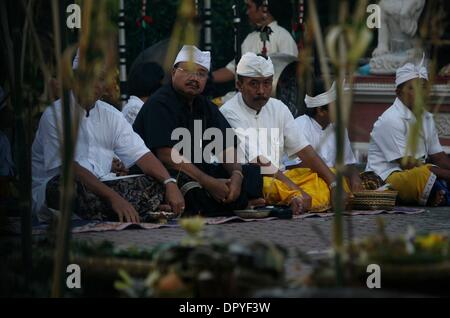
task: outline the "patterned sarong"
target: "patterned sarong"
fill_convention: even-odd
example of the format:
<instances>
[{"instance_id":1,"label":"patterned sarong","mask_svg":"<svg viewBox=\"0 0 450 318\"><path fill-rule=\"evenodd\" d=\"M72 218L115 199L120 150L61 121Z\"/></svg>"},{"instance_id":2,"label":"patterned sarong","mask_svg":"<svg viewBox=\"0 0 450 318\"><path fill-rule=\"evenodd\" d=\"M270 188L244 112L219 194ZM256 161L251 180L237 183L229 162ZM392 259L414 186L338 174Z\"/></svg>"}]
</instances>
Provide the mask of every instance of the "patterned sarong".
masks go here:
<instances>
[{"instance_id":1,"label":"patterned sarong","mask_svg":"<svg viewBox=\"0 0 450 318\"><path fill-rule=\"evenodd\" d=\"M157 211L159 206L163 201L164 193L164 189L163 185L147 176L137 176L139 177L126 178L102 182L120 195L134 207L140 216L141 222L146 222L148 218L147 213ZM109 203L99 197L78 181L75 185L76 197L75 203L76 207L75 213L83 219L87 219L103 221L117 221L118 217L111 207ZM59 210L60 186L60 179L57 175L47 183L46 196L47 206L55 210Z\"/></svg>"}]
</instances>

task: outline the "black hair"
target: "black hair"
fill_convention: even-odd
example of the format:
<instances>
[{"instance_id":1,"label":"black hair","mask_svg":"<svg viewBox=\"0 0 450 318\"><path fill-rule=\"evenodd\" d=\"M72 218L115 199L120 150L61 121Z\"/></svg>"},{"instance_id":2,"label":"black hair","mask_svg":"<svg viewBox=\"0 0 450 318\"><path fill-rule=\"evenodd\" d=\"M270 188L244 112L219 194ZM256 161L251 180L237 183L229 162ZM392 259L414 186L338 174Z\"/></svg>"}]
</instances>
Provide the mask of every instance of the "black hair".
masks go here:
<instances>
[{"instance_id":1,"label":"black hair","mask_svg":"<svg viewBox=\"0 0 450 318\"><path fill-rule=\"evenodd\" d=\"M138 65L134 68L129 77L128 82L128 94L133 95L139 97L147 97L153 94L156 90L160 88L162 84L161 84L164 77L164 72L160 65L154 62L147 62Z\"/></svg>"},{"instance_id":2,"label":"black hair","mask_svg":"<svg viewBox=\"0 0 450 318\"><path fill-rule=\"evenodd\" d=\"M404 82L398 85L397 88L401 90L406 84L407 82L408 81Z\"/></svg>"},{"instance_id":3,"label":"black hair","mask_svg":"<svg viewBox=\"0 0 450 318\"><path fill-rule=\"evenodd\" d=\"M395 90L397 95L399 95L403 88L406 84L408 82L404 82L400 84L396 87L396 88Z\"/></svg>"},{"instance_id":4,"label":"black hair","mask_svg":"<svg viewBox=\"0 0 450 318\"><path fill-rule=\"evenodd\" d=\"M314 118L317 114L318 109L327 110L328 112L328 105L325 105L323 106L311 108L306 108L305 113L307 115L312 118Z\"/></svg>"},{"instance_id":5,"label":"black hair","mask_svg":"<svg viewBox=\"0 0 450 318\"><path fill-rule=\"evenodd\" d=\"M243 81L246 76L244 76L237 74L237 81L239 82L243 82Z\"/></svg>"}]
</instances>

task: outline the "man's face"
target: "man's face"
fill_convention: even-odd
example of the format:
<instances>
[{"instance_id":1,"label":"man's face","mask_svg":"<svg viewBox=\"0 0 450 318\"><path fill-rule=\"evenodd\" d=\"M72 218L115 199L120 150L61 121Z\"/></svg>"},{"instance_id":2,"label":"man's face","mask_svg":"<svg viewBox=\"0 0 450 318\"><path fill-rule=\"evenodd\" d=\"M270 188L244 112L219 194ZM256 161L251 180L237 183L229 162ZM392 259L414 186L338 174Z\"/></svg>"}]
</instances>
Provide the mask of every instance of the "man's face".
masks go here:
<instances>
[{"instance_id":1,"label":"man's face","mask_svg":"<svg viewBox=\"0 0 450 318\"><path fill-rule=\"evenodd\" d=\"M106 82L107 78L106 74L106 70L102 69L99 74L94 72L88 74L90 79L89 81L77 80L78 84L73 88L73 90L80 104L83 108L90 109L95 102L103 97L105 93L106 89ZM85 73L84 76L88 76Z\"/></svg>"},{"instance_id":2,"label":"man's face","mask_svg":"<svg viewBox=\"0 0 450 318\"><path fill-rule=\"evenodd\" d=\"M253 26L258 26L262 24L264 20L263 6L257 7L255 3L251 0L247 0L246 2L247 10L247 15L249 19L250 24L255 25Z\"/></svg>"},{"instance_id":3,"label":"man's face","mask_svg":"<svg viewBox=\"0 0 450 318\"><path fill-rule=\"evenodd\" d=\"M246 104L253 109L259 111L268 101L272 92L272 88L273 76L268 77L242 77L237 83L238 88L241 93Z\"/></svg>"},{"instance_id":4,"label":"man's face","mask_svg":"<svg viewBox=\"0 0 450 318\"><path fill-rule=\"evenodd\" d=\"M104 75L102 75L95 81L94 88L94 99L97 100L102 98L106 91L106 86L105 82L106 80Z\"/></svg>"},{"instance_id":5,"label":"man's face","mask_svg":"<svg viewBox=\"0 0 450 318\"><path fill-rule=\"evenodd\" d=\"M208 70L202 66L192 62L190 66L188 62L180 62L175 67L172 72L172 83L174 88L178 91L187 96L194 97L200 95L203 91L205 87L207 81L208 75Z\"/></svg>"},{"instance_id":6,"label":"man's face","mask_svg":"<svg viewBox=\"0 0 450 318\"><path fill-rule=\"evenodd\" d=\"M315 118L317 122L318 122L325 127L326 127L332 122L330 116L328 108L324 107L318 107L317 112ZM330 105L327 106L330 107Z\"/></svg>"},{"instance_id":7,"label":"man's face","mask_svg":"<svg viewBox=\"0 0 450 318\"><path fill-rule=\"evenodd\" d=\"M425 100L428 94L428 83L425 79L418 78L407 81L402 87L396 91L399 98L407 107L411 109L414 107L416 100L416 92L420 91L420 92Z\"/></svg>"}]
</instances>

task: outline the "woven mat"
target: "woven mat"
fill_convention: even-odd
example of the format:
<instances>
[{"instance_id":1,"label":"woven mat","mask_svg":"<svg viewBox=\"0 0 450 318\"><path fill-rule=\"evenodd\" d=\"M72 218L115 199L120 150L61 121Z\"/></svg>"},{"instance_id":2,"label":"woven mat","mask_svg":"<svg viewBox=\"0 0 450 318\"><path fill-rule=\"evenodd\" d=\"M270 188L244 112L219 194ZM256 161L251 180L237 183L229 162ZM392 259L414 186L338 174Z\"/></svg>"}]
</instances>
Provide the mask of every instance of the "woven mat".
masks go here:
<instances>
[{"instance_id":1,"label":"woven mat","mask_svg":"<svg viewBox=\"0 0 450 318\"><path fill-rule=\"evenodd\" d=\"M154 229L166 227L179 227L179 226L176 220L171 220L167 223L163 224L153 223L143 223L139 224L112 222L106 222L79 220L72 220L72 233L100 232L109 231L119 231L127 229ZM426 209L405 207L397 207L391 211L381 210L367 211L369 210L358 211L356 210L344 212L344 215L350 216L365 215L394 214L419 214L425 212ZM244 222L265 221L269 221L277 219L276 217L270 217L259 219L246 219L236 216L224 217L204 218L207 225L216 225L234 222ZM20 234L20 218L9 218L10 223L7 228L1 230L4 232L15 234ZM318 217L323 218L331 217L335 214L323 212L321 213L308 213L292 217L295 219L301 219ZM32 235L40 235L45 234L48 227L47 223L33 226Z\"/></svg>"},{"instance_id":2,"label":"woven mat","mask_svg":"<svg viewBox=\"0 0 450 318\"><path fill-rule=\"evenodd\" d=\"M357 210L347 211L343 214L347 216L368 215L391 214L413 214L411 215L423 213L427 210L422 208L402 207L398 206L391 210ZM334 215L334 213L323 212L321 213L308 213L296 216L293 217L296 219L315 217L330 217Z\"/></svg>"}]
</instances>

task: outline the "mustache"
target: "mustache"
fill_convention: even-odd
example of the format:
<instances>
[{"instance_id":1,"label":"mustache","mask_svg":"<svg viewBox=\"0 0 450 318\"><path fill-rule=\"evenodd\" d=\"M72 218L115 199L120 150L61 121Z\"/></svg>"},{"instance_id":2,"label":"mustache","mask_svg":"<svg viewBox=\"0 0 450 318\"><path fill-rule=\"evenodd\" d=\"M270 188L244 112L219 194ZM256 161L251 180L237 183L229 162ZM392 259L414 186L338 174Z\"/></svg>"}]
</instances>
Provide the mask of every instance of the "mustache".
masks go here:
<instances>
[{"instance_id":1,"label":"mustache","mask_svg":"<svg viewBox=\"0 0 450 318\"><path fill-rule=\"evenodd\" d=\"M187 81L186 84L188 86L196 86L194 87L199 88L199 86L200 86L198 82L193 80L189 80L191 81Z\"/></svg>"},{"instance_id":2,"label":"mustache","mask_svg":"<svg viewBox=\"0 0 450 318\"><path fill-rule=\"evenodd\" d=\"M252 99L255 101L264 101L268 100L268 97L262 96L257 96Z\"/></svg>"}]
</instances>

